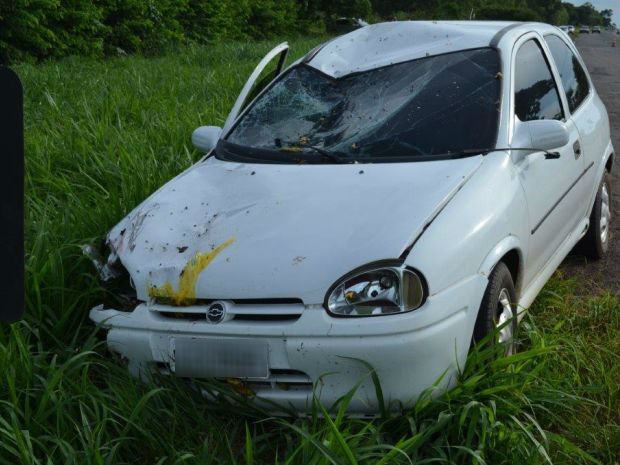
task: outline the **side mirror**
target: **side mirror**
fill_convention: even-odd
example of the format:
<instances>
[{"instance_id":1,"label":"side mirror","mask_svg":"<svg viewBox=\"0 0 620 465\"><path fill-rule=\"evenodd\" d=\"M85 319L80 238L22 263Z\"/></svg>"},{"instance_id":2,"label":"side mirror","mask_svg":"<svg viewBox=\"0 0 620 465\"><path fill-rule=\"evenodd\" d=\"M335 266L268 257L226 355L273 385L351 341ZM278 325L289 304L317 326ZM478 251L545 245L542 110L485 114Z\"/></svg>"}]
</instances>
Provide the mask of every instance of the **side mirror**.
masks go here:
<instances>
[{"instance_id":1,"label":"side mirror","mask_svg":"<svg viewBox=\"0 0 620 465\"><path fill-rule=\"evenodd\" d=\"M206 153L213 149L217 144L219 140L222 133L222 128L214 126L202 126L194 130L192 134L192 142L195 147L199 150Z\"/></svg>"},{"instance_id":2,"label":"side mirror","mask_svg":"<svg viewBox=\"0 0 620 465\"><path fill-rule=\"evenodd\" d=\"M517 119L516 121L514 134L512 142L512 147L528 148L532 148L532 152L539 151L551 151L567 145L570 140L568 130L563 122L555 120L536 120L524 122Z\"/></svg>"}]
</instances>

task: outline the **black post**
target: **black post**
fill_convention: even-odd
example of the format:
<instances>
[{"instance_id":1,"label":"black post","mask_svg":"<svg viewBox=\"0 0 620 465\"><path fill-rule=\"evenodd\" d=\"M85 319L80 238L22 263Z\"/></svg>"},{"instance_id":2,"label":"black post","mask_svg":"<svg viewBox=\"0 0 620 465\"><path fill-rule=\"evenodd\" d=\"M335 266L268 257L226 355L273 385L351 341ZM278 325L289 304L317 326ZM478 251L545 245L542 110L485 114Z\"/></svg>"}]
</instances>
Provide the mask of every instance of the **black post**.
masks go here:
<instances>
[{"instance_id":1,"label":"black post","mask_svg":"<svg viewBox=\"0 0 620 465\"><path fill-rule=\"evenodd\" d=\"M0 66L0 322L13 322L22 318L25 304L24 285L24 149L23 124L23 103L22 86L17 74L8 67Z\"/></svg>"}]
</instances>

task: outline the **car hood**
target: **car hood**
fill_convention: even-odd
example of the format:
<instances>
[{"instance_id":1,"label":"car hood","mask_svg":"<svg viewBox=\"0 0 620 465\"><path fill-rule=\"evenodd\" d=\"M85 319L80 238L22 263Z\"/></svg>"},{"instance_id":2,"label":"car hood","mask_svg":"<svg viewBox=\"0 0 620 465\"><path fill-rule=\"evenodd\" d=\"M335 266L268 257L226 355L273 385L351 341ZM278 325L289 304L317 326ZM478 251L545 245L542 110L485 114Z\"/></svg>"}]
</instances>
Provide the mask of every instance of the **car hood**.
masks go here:
<instances>
[{"instance_id":1,"label":"car hood","mask_svg":"<svg viewBox=\"0 0 620 465\"><path fill-rule=\"evenodd\" d=\"M108 235L108 243L130 274L140 301L154 296L177 305L190 304L196 299L250 299L297 298L308 304L321 304L327 290L339 277L360 266L378 260L399 258L435 216L483 162L481 156L462 159L412 163L287 165L232 163L211 157L194 165L159 189L113 228Z\"/></svg>"}]
</instances>

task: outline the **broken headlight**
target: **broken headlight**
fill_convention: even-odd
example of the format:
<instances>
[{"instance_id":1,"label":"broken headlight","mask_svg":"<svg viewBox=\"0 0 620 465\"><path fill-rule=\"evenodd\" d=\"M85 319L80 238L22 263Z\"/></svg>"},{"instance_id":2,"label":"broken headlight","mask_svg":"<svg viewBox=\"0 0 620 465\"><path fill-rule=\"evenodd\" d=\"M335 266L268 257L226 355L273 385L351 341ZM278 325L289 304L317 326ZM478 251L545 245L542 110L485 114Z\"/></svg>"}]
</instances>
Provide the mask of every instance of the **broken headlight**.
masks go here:
<instances>
[{"instance_id":1,"label":"broken headlight","mask_svg":"<svg viewBox=\"0 0 620 465\"><path fill-rule=\"evenodd\" d=\"M375 316L408 312L417 309L424 303L426 296L426 287L423 277L414 270L400 266L392 266L371 268L347 275L332 288L326 299L326 309L334 316L356 317L365 316Z\"/></svg>"},{"instance_id":2,"label":"broken headlight","mask_svg":"<svg viewBox=\"0 0 620 465\"><path fill-rule=\"evenodd\" d=\"M135 286L130 275L119 259L118 255L112 246L104 241L94 245L86 245L81 248L83 252L92 262L98 273L101 284L101 288L104 292L102 298L104 308L111 308L123 311L133 311L136 306L140 303L137 298ZM103 259L103 253L109 249L109 254L106 260Z\"/></svg>"}]
</instances>

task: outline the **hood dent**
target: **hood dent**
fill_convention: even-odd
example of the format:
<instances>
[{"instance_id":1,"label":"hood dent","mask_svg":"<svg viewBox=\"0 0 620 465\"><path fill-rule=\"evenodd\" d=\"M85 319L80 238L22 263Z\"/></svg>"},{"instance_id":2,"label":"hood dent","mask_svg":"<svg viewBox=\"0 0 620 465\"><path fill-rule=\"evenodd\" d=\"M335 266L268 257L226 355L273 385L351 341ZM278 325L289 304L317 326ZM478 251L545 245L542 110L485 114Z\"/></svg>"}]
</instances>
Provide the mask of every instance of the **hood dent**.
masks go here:
<instances>
[{"instance_id":1,"label":"hood dent","mask_svg":"<svg viewBox=\"0 0 620 465\"><path fill-rule=\"evenodd\" d=\"M236 164L215 159L196 164L155 192L114 227L108 234L108 244L132 278L139 301L157 298L175 305L189 305L197 299L298 298L307 304L320 303L334 280L357 267L376 260L397 258L407 250L481 164L482 156L458 160L401 164L397 169L387 164L367 165L363 171L354 165L322 166Z\"/></svg>"}]
</instances>

